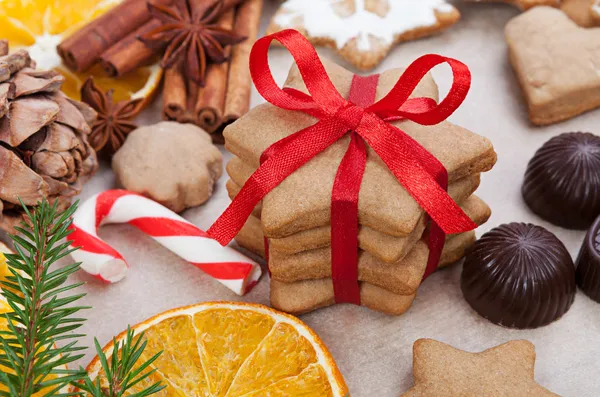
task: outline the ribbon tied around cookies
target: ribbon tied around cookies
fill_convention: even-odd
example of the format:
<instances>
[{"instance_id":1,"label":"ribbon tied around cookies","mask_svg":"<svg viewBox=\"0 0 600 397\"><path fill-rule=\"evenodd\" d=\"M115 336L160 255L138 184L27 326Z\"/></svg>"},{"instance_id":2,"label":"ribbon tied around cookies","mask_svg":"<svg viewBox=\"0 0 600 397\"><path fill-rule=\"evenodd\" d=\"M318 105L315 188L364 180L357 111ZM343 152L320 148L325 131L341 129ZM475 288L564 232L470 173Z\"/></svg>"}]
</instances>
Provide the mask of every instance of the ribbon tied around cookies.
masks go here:
<instances>
[{"instance_id":1,"label":"ribbon tied around cookies","mask_svg":"<svg viewBox=\"0 0 600 397\"><path fill-rule=\"evenodd\" d=\"M343 137L350 133L350 143L337 171L332 193L331 227L332 275L336 302L360 304L360 293L358 279L358 197L367 159L367 143L383 161L399 182L430 217L429 247L430 253L424 277L430 275L437 267L447 234L462 233L476 228L475 224L448 194L448 173L442 163L410 136L388 122L407 119L422 125L435 125L447 119L463 102L470 88L471 76L467 66L454 59L432 54L419 58L408 67L388 94L374 103L379 76L354 76L348 99L343 98L331 81L313 46L296 30L285 30L259 39L255 44L250 54L250 72L258 92L273 105L286 110L303 112L316 118L317 122L271 145L261 156L261 165L248 180L231 204L207 232L223 245L229 243L240 230L257 204L289 175ZM280 88L274 80L268 62L268 50L273 40L277 40L289 50L297 65L309 94L290 88ZM453 71L453 84L444 100L438 104L431 98L408 98L423 78L433 67L446 62Z\"/></svg>"}]
</instances>

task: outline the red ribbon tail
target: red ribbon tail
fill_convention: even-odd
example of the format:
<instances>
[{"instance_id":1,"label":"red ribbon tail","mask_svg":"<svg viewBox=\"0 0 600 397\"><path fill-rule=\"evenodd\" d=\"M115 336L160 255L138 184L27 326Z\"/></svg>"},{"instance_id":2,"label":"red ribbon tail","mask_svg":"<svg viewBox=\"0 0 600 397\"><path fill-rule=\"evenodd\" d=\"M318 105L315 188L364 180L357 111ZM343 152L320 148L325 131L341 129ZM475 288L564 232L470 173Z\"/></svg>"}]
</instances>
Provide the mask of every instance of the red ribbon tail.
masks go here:
<instances>
[{"instance_id":1,"label":"red ribbon tail","mask_svg":"<svg viewBox=\"0 0 600 397\"><path fill-rule=\"evenodd\" d=\"M358 234L359 230L358 217L358 201L361 184L366 164L366 147L361 138L353 131L348 148L337 171L332 193L331 222L332 278L336 303L349 303L360 305L360 291L358 279Z\"/></svg>"},{"instance_id":2,"label":"red ribbon tail","mask_svg":"<svg viewBox=\"0 0 600 397\"><path fill-rule=\"evenodd\" d=\"M428 260L425 272L423 277L423 281L436 271L439 265L444 246L445 245L446 235L442 229L433 220L430 225L429 239L428 243L429 249L429 253Z\"/></svg>"},{"instance_id":3,"label":"red ribbon tail","mask_svg":"<svg viewBox=\"0 0 600 397\"><path fill-rule=\"evenodd\" d=\"M365 120L357 131L370 146L379 156L401 184L425 211L442 229L447 234L460 233L471 230L477 227L472 221L446 192L446 187L442 185L443 179L447 180L447 172L441 163L413 139L396 127L386 123L380 119L367 113L363 119Z\"/></svg>"}]
</instances>

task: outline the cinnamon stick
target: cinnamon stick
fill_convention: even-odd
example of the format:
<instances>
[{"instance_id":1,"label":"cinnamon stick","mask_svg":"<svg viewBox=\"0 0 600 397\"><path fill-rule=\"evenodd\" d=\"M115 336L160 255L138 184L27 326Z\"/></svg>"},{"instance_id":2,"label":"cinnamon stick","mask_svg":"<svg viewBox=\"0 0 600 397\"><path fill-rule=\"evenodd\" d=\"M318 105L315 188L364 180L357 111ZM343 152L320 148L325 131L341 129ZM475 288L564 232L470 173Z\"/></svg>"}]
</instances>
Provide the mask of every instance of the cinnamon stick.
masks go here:
<instances>
[{"instance_id":1,"label":"cinnamon stick","mask_svg":"<svg viewBox=\"0 0 600 397\"><path fill-rule=\"evenodd\" d=\"M101 64L106 74L111 77L119 77L149 63L155 55L155 51L137 39L138 37L160 26L161 22L155 19L152 19L115 44L103 53L100 57Z\"/></svg>"},{"instance_id":2,"label":"cinnamon stick","mask_svg":"<svg viewBox=\"0 0 600 397\"><path fill-rule=\"evenodd\" d=\"M120 4L116 6L67 38L57 47L57 51L67 66L76 71L81 72L90 68L105 51L151 19L151 15L148 9L146 0L125 0ZM172 0L153 0L162 4L168 4Z\"/></svg>"},{"instance_id":3,"label":"cinnamon stick","mask_svg":"<svg viewBox=\"0 0 600 397\"><path fill-rule=\"evenodd\" d=\"M187 109L188 92L187 91L186 80L184 77L181 64L166 70L165 71L164 79L163 98L163 119L180 121Z\"/></svg>"},{"instance_id":4,"label":"cinnamon stick","mask_svg":"<svg viewBox=\"0 0 600 397\"><path fill-rule=\"evenodd\" d=\"M194 108L197 115L198 125L211 134L220 126L222 119L228 82L229 61L221 64L210 64L207 70L204 87L200 89ZM232 30L234 23L234 10L230 9L221 16L217 23L218 27L228 30Z\"/></svg>"},{"instance_id":5,"label":"cinnamon stick","mask_svg":"<svg viewBox=\"0 0 600 397\"><path fill-rule=\"evenodd\" d=\"M168 120L174 120L181 123L188 123L197 124L197 119L193 111L195 102L198 95L199 87L192 81L186 78L183 69L183 65L180 64L165 71L165 79L163 93L163 119Z\"/></svg>"},{"instance_id":6,"label":"cinnamon stick","mask_svg":"<svg viewBox=\"0 0 600 397\"><path fill-rule=\"evenodd\" d=\"M231 60L223 119L221 129L222 129L249 111L252 83L249 68L249 58L252 47L257 39L264 0L248 0L239 7L234 26L234 31L239 35L247 37L245 41L233 47L232 52Z\"/></svg>"},{"instance_id":7,"label":"cinnamon stick","mask_svg":"<svg viewBox=\"0 0 600 397\"><path fill-rule=\"evenodd\" d=\"M197 117L194 111L194 107L197 99L200 88L196 83L191 80L186 78L182 63L165 71L165 77L163 93L163 110L162 115L164 120L173 120L182 123L188 123L197 124Z\"/></svg>"}]
</instances>

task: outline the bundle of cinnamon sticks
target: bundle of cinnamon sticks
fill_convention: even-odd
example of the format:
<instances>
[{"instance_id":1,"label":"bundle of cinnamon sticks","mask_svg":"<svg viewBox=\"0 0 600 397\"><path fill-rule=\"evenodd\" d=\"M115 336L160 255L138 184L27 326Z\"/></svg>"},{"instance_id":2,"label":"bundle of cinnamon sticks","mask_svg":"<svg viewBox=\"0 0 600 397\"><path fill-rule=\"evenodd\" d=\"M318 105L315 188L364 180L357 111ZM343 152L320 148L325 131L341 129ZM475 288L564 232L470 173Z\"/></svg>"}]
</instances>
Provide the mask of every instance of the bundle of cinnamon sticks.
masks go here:
<instances>
[{"instance_id":1,"label":"bundle of cinnamon sticks","mask_svg":"<svg viewBox=\"0 0 600 397\"><path fill-rule=\"evenodd\" d=\"M74 71L83 72L98 62L102 64L104 71L111 77L119 77L151 62L155 57L155 52L136 38L141 35L161 25L159 21L153 19L148 9L147 0L125 0L101 16L95 19L59 44L57 50L66 65ZM163 4L170 4L172 0L152 0L156 3Z\"/></svg>"},{"instance_id":2,"label":"bundle of cinnamon sticks","mask_svg":"<svg viewBox=\"0 0 600 397\"><path fill-rule=\"evenodd\" d=\"M194 2L224 1L224 9L230 9L223 13L217 23L223 28L232 29L237 35L247 37L245 41L231 48L228 62L221 64L212 64L208 66L204 88L184 77L182 64L166 70L163 97L163 118L180 122L194 123L213 135L216 142L223 141L220 133L225 126L248 111L250 102L251 82L248 66L249 52L257 37L262 10L263 0L194 0ZM159 21L153 18L148 8L148 0L124 0L123 2L94 20L66 39L58 46L57 51L67 66L76 72L83 72L99 62L108 76L116 78L154 62L158 59L155 49L150 48L137 38L162 25ZM155 4L170 5L174 0L150 0Z\"/></svg>"},{"instance_id":3,"label":"bundle of cinnamon sticks","mask_svg":"<svg viewBox=\"0 0 600 397\"><path fill-rule=\"evenodd\" d=\"M208 66L205 86L201 87L186 78L181 67L166 70L163 96L163 118L184 123L193 123L201 127L212 135L215 142L223 143L222 132L223 128L243 115L249 110L251 90L251 79L249 69L249 56L251 48L257 38L263 4L263 0L246 0L237 7L223 14L218 22L219 26L228 29L232 29L237 35L247 37L246 41L231 47L228 62L221 64L212 64Z\"/></svg>"}]
</instances>

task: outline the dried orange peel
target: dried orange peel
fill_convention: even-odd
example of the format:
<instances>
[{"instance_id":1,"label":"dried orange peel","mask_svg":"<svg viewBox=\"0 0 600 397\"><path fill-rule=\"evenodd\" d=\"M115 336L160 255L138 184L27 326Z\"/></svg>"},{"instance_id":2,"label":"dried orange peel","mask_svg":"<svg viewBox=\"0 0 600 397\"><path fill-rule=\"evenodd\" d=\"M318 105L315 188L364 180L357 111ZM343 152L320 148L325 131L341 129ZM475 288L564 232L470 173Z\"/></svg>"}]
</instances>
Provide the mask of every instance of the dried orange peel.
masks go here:
<instances>
[{"instance_id":1,"label":"dried orange peel","mask_svg":"<svg viewBox=\"0 0 600 397\"><path fill-rule=\"evenodd\" d=\"M93 19L105 12L123 0L0 0L0 37L8 40L12 51L24 47L36 62L38 69L55 69L67 78L62 90L73 99L80 99L79 92L88 76L93 76L96 82L103 90L114 89L114 97L116 101L132 99L144 98L147 105L159 87L163 72L158 64L142 68L117 79L107 77L99 65L84 73L73 73L64 66L56 50L56 46L64 39Z\"/></svg>"},{"instance_id":2,"label":"dried orange peel","mask_svg":"<svg viewBox=\"0 0 600 397\"><path fill-rule=\"evenodd\" d=\"M195 396L208 395L218 397L300 396L311 397L348 397L348 390L334 361L327 349L315 333L297 318L257 304L225 302L210 302L171 310L144 321L132 328L137 336L143 331L147 346L140 361L145 361L159 351L163 352L150 368L157 370L151 377L130 390L131 395L160 380L165 388L155 396ZM106 383L100 362L97 356L86 369L93 380L100 378L101 383ZM112 341L103 350L109 359L113 350ZM117 342L125 338L125 332L116 337Z\"/></svg>"}]
</instances>

